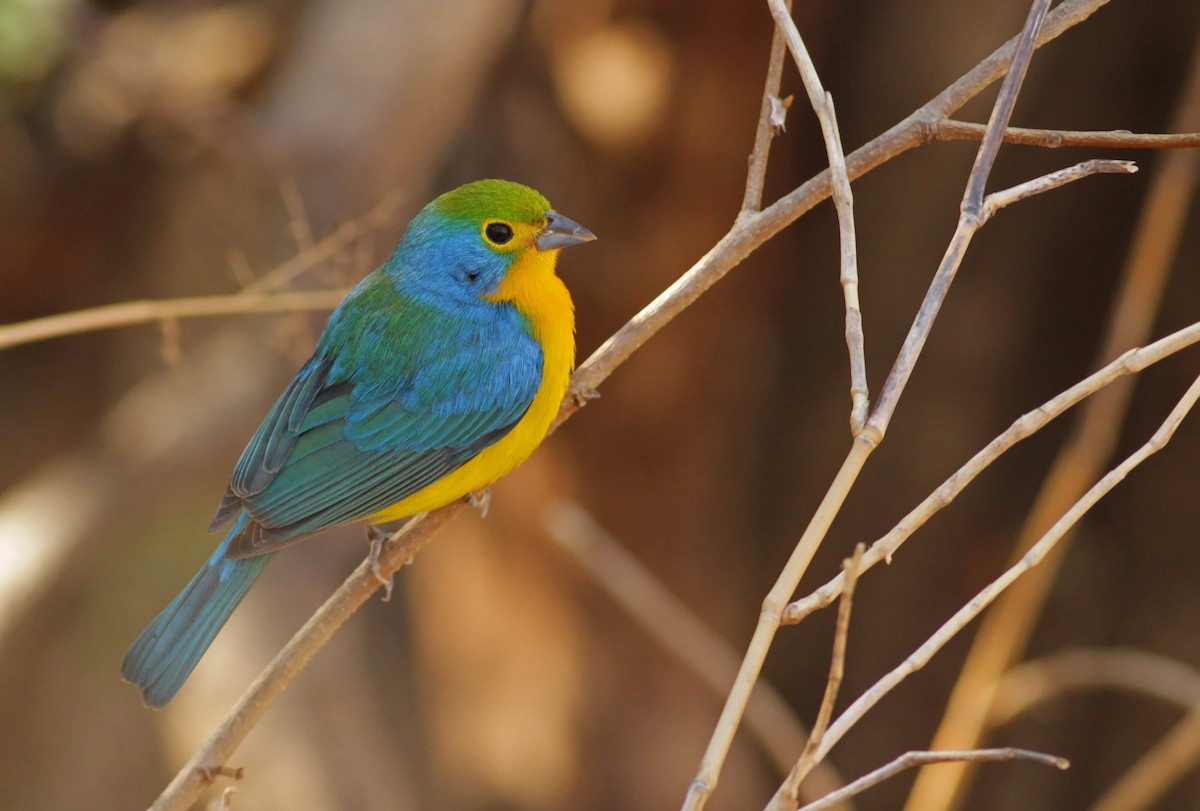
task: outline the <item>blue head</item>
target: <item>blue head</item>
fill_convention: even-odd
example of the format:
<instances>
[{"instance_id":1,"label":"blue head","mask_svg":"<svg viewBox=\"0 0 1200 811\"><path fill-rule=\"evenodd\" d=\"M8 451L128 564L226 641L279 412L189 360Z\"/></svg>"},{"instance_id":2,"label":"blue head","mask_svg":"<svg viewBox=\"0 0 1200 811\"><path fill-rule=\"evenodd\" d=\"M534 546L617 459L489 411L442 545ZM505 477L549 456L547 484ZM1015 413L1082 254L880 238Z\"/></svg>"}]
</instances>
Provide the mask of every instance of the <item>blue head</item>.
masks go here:
<instances>
[{"instance_id":1,"label":"blue head","mask_svg":"<svg viewBox=\"0 0 1200 811\"><path fill-rule=\"evenodd\" d=\"M405 292L446 303L473 303L495 294L513 266L530 252L550 251L595 238L588 230L553 211L545 197L527 186L503 180L482 180L462 186L436 198L414 218L385 270Z\"/></svg>"}]
</instances>

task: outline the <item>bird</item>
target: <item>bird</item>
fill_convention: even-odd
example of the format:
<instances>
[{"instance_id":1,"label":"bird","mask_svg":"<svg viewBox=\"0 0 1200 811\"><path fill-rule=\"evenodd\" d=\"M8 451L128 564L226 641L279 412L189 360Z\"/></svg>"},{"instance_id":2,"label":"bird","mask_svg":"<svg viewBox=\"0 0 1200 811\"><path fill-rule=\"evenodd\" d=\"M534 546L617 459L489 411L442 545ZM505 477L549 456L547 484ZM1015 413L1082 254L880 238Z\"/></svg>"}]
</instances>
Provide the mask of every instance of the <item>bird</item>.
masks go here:
<instances>
[{"instance_id":1,"label":"bird","mask_svg":"<svg viewBox=\"0 0 1200 811\"><path fill-rule=\"evenodd\" d=\"M435 198L412 219L390 258L360 282L333 311L310 357L272 406L238 459L209 531L230 527L206 564L132 644L122 664L122 678L140 688L145 705L160 709L176 695L216 636L275 553L283 547L338 525L364 521L369 527L430 511L482 490L525 460L545 437L565 395L575 362L574 304L556 269L560 249L596 239L590 230L554 210L542 194L520 183L490 178L462 185Z\"/></svg>"}]
</instances>

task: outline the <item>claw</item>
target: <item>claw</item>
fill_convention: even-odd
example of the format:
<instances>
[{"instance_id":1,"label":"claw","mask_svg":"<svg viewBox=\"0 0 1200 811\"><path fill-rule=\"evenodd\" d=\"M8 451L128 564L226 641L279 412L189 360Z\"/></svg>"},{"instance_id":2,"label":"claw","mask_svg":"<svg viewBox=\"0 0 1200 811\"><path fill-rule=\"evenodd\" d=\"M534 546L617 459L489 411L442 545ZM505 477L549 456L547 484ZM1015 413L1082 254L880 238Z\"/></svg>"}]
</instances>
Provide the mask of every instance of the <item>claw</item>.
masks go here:
<instances>
[{"instance_id":1,"label":"claw","mask_svg":"<svg viewBox=\"0 0 1200 811\"><path fill-rule=\"evenodd\" d=\"M486 518L490 507L491 491L490 485L479 490L467 494L466 498L469 505L479 510L482 518Z\"/></svg>"},{"instance_id":2,"label":"claw","mask_svg":"<svg viewBox=\"0 0 1200 811\"><path fill-rule=\"evenodd\" d=\"M590 388L571 388L568 393L579 407L583 407L589 402L600 398L601 394L597 389Z\"/></svg>"},{"instance_id":3,"label":"claw","mask_svg":"<svg viewBox=\"0 0 1200 811\"><path fill-rule=\"evenodd\" d=\"M370 546L368 559L373 575L384 588L384 595L381 600L387 603L391 599L393 587L393 577L385 577L381 571L379 559L383 545L390 534L373 525L367 524L365 528L366 536Z\"/></svg>"}]
</instances>

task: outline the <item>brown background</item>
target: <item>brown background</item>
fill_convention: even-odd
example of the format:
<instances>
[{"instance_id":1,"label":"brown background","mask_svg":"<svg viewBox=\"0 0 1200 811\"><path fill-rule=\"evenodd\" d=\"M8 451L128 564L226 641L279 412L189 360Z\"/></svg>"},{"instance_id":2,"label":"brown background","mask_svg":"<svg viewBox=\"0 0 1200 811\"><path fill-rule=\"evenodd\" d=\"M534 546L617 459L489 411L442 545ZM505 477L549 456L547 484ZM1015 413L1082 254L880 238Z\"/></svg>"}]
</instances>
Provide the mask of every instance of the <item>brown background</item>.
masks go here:
<instances>
[{"instance_id":1,"label":"brown background","mask_svg":"<svg viewBox=\"0 0 1200 811\"><path fill-rule=\"evenodd\" d=\"M408 217L439 191L483 175L527 181L602 238L565 256L562 271L577 300L581 354L588 353L714 244L737 214L772 32L764 3L572 0L321 0L241 3L67 1L0 9L18 33L0 51L0 323L131 299L236 292L240 263L260 275L297 252L285 198L298 197L318 238L395 192L398 202L383 227L297 283L311 289L351 283L388 253ZM234 808L643 809L678 807L721 703L619 611L538 526L551 497L576 498L726 640L743 649L765 593L846 450L847 378L833 208L824 204L765 246L617 371L594 402L494 493L492 515L458 521L401 576L393 603L371 602L295 683L234 758L247 769ZM210 552L204 529L242 444L310 348L324 314L185 320L174 342L157 325L64 338L0 352L0 527L27 549L61 548L64 557L28 594L0 602L0 807L123 809L146 806L245 686L365 552L359 529L330 532L272 565L174 705L152 714L117 676L126 645ZM856 541L872 541L1012 419L1088 373L1156 154L1114 154L1139 159L1141 175L1091 179L1006 211L977 237L892 426L815 562L808 586L825 580ZM1034 655L1082 645L1136 646L1200 665L1196 473L1200 434L1193 423L1089 515L1033 641ZM1069 422L1064 420L1010 454L860 587L842 704L897 663L999 570ZM1020 28L1025 1L805 2L797 21L836 100L845 143L857 147L926 101ZM1200 4L1124 0L1036 54L1014 125L1159 131L1167 128L1200 25ZM929 145L855 183L870 383L877 390L951 232L973 146ZM1177 712L1145 699L1091 691L1054 702L996 733L994 741L1051 751L1074 761L1067 774L1016 763L986 767L970 808L1081 809L1174 722ZM964 636L893 694L833 751L832 764L851 777L928 742L967 646ZM825 679L833 614L780 633L765 674L810 721ZM1194 352L1152 369L1140 383L1121 446L1126 453L1150 434L1196 371ZM770 199L822 168L824 151L810 112L798 103L771 157ZM745 735L740 736L711 809L760 808L780 777ZM1197 320L1199 224L1193 213L1156 335ZM990 184L996 189L1098 153L1006 147ZM911 774L862 796L860 809L898 808ZM1194 809L1200 780L1189 777L1159 807ZM27 492L47 493L33 520L11 523ZM991 93L963 114L984 120Z\"/></svg>"}]
</instances>

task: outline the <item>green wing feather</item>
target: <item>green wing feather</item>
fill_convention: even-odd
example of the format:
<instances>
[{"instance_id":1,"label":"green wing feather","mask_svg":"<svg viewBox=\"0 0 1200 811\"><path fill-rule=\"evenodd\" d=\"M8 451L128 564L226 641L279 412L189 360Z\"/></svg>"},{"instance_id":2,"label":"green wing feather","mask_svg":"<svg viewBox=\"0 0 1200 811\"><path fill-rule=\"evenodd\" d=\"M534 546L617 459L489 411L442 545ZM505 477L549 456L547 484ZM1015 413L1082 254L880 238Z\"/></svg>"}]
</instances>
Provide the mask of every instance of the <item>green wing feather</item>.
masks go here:
<instances>
[{"instance_id":1,"label":"green wing feather","mask_svg":"<svg viewBox=\"0 0 1200 811\"><path fill-rule=\"evenodd\" d=\"M519 315L499 305L486 319L448 318L411 302L388 301L385 308L357 302L359 313L340 311L331 321L317 351L277 401L242 454L212 526L215 530L241 509L252 519L231 543L227 554L230 559L262 554L326 528L368 517L437 481L504 436L522 418L540 387L543 354ZM397 318L423 318L429 329L392 329Z\"/></svg>"}]
</instances>

